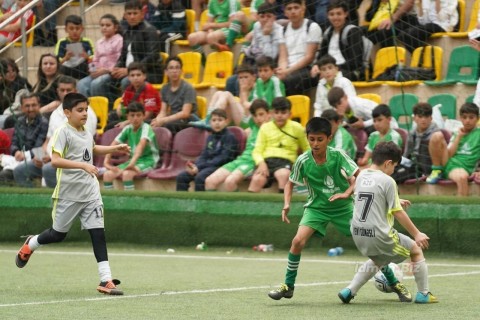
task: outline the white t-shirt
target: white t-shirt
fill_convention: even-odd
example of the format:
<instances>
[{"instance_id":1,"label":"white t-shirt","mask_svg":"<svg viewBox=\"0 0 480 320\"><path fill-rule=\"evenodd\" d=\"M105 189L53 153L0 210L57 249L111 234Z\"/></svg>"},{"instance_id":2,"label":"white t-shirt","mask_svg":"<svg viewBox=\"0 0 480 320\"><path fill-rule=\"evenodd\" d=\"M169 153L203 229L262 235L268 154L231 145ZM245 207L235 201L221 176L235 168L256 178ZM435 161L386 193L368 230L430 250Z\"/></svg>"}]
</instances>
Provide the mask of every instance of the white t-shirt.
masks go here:
<instances>
[{"instance_id":1,"label":"white t-shirt","mask_svg":"<svg viewBox=\"0 0 480 320\"><path fill-rule=\"evenodd\" d=\"M339 34L339 33L334 31L330 40L328 50L328 54L335 58L336 62L337 65L341 65L345 63L346 61L341 52L339 44L340 39Z\"/></svg>"},{"instance_id":2,"label":"white t-shirt","mask_svg":"<svg viewBox=\"0 0 480 320\"><path fill-rule=\"evenodd\" d=\"M308 29L308 35L307 32L308 19L304 19L304 21L301 27L297 29L293 29L290 21L288 24L283 36L283 39L280 40L280 44L285 44L287 49L288 57L288 66L292 66L305 56L306 50L308 45L313 43L319 45L322 40L322 31L318 24L312 21Z\"/></svg>"}]
</instances>

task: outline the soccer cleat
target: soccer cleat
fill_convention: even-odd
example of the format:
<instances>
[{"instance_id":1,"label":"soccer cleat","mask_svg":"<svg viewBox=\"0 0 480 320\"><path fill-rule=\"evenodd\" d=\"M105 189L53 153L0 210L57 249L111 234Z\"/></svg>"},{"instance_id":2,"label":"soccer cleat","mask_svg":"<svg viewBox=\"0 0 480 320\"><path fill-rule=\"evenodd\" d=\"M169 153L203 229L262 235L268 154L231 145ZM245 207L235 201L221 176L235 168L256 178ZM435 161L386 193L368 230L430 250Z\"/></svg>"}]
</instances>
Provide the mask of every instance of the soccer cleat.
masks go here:
<instances>
[{"instance_id":1,"label":"soccer cleat","mask_svg":"<svg viewBox=\"0 0 480 320\"><path fill-rule=\"evenodd\" d=\"M434 303L438 303L439 302L437 298L431 294L431 292L424 294L420 292L417 292L415 300L415 303L424 304Z\"/></svg>"},{"instance_id":2,"label":"soccer cleat","mask_svg":"<svg viewBox=\"0 0 480 320\"><path fill-rule=\"evenodd\" d=\"M203 119L205 120L192 121L188 122L188 125L192 127L194 127L200 129L207 130L211 130L211 127L207 120L208 119Z\"/></svg>"},{"instance_id":3,"label":"soccer cleat","mask_svg":"<svg viewBox=\"0 0 480 320\"><path fill-rule=\"evenodd\" d=\"M33 253L33 252L28 245L28 244L30 240L33 236L31 235L27 237L27 238L23 245L18 252L15 259L16 265L18 268L22 268L27 264L30 257Z\"/></svg>"},{"instance_id":4,"label":"soccer cleat","mask_svg":"<svg viewBox=\"0 0 480 320\"><path fill-rule=\"evenodd\" d=\"M293 297L294 289L293 287L290 287L285 284L281 284L279 289L273 290L268 293L268 296L271 298L275 300L279 300L282 298L284 298L289 299Z\"/></svg>"},{"instance_id":5,"label":"soccer cleat","mask_svg":"<svg viewBox=\"0 0 480 320\"><path fill-rule=\"evenodd\" d=\"M400 301L403 302L412 302L412 296L408 289L405 286L405 285L399 282L398 281L395 285L391 286L392 290L398 295Z\"/></svg>"},{"instance_id":6,"label":"soccer cleat","mask_svg":"<svg viewBox=\"0 0 480 320\"><path fill-rule=\"evenodd\" d=\"M354 297L352 294L350 289L348 288L343 288L338 294L338 296L343 303L348 304Z\"/></svg>"},{"instance_id":7,"label":"soccer cleat","mask_svg":"<svg viewBox=\"0 0 480 320\"><path fill-rule=\"evenodd\" d=\"M123 295L124 293L115 286L121 284L120 280L115 279L107 281L103 281L98 285L97 290L98 292L103 293L109 295Z\"/></svg>"},{"instance_id":8,"label":"soccer cleat","mask_svg":"<svg viewBox=\"0 0 480 320\"><path fill-rule=\"evenodd\" d=\"M437 169L433 170L432 170L431 174L427 177L426 182L429 184L434 184L438 183L438 181L442 179L442 171Z\"/></svg>"}]
</instances>

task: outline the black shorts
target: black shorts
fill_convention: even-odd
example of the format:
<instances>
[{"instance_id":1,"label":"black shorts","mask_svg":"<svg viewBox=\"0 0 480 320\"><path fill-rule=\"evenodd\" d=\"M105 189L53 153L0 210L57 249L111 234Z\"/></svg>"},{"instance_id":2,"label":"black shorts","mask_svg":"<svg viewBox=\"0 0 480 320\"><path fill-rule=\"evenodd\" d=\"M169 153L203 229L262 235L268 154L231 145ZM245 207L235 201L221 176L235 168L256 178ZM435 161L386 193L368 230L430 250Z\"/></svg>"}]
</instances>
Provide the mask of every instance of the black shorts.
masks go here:
<instances>
[{"instance_id":1,"label":"black shorts","mask_svg":"<svg viewBox=\"0 0 480 320\"><path fill-rule=\"evenodd\" d=\"M266 162L269 172L269 176L266 185L263 187L266 188L270 187L275 179L274 174L277 170L285 168L286 169L291 170L292 166L292 162L290 162L290 160L282 158L268 158L266 159L265 160L265 164Z\"/></svg>"}]
</instances>

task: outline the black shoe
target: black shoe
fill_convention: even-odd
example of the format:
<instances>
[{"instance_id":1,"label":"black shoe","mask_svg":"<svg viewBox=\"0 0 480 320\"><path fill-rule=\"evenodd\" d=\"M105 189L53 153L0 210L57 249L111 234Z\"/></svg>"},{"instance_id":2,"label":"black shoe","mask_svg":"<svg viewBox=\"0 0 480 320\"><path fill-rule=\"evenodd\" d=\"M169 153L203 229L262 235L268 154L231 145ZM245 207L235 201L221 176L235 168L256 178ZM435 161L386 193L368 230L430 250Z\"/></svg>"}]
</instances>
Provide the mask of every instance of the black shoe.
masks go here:
<instances>
[{"instance_id":1,"label":"black shoe","mask_svg":"<svg viewBox=\"0 0 480 320\"><path fill-rule=\"evenodd\" d=\"M285 284L281 284L279 289L273 290L268 293L268 296L273 299L276 300L280 300L281 298L285 298L289 299L293 297L294 289L295 288L290 287Z\"/></svg>"}]
</instances>

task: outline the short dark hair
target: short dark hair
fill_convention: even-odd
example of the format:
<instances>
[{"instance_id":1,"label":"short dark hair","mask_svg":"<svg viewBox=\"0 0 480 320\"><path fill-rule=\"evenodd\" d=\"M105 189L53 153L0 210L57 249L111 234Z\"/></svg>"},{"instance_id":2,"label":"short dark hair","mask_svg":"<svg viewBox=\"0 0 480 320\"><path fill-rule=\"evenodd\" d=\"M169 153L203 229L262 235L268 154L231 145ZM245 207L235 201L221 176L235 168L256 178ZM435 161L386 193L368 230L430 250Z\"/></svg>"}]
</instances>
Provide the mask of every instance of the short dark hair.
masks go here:
<instances>
[{"instance_id":1,"label":"short dark hair","mask_svg":"<svg viewBox=\"0 0 480 320\"><path fill-rule=\"evenodd\" d=\"M273 110L291 110L291 101L284 97L275 97L272 102L272 106L271 106Z\"/></svg>"},{"instance_id":2,"label":"short dark hair","mask_svg":"<svg viewBox=\"0 0 480 320\"><path fill-rule=\"evenodd\" d=\"M266 2L263 2L257 9L257 14L268 14L268 13L276 15L276 5Z\"/></svg>"},{"instance_id":3,"label":"short dark hair","mask_svg":"<svg viewBox=\"0 0 480 320\"><path fill-rule=\"evenodd\" d=\"M273 58L268 56L262 55L257 58L255 62L256 62L256 66L257 68L262 67L269 67L272 69L274 69L276 65L274 60Z\"/></svg>"},{"instance_id":4,"label":"short dark hair","mask_svg":"<svg viewBox=\"0 0 480 320\"><path fill-rule=\"evenodd\" d=\"M391 111L389 106L385 104L378 104L372 111L372 117L375 118L382 116L382 115L386 117L390 117L392 116Z\"/></svg>"},{"instance_id":5,"label":"short dark hair","mask_svg":"<svg viewBox=\"0 0 480 320\"><path fill-rule=\"evenodd\" d=\"M217 108L215 109L211 112L212 117L214 115L215 115L222 118L227 119L227 115L226 111L222 109Z\"/></svg>"},{"instance_id":6,"label":"short dark hair","mask_svg":"<svg viewBox=\"0 0 480 320\"><path fill-rule=\"evenodd\" d=\"M176 56L172 56L167 59L165 63L165 66L166 68L171 61L175 61L179 63L181 68L183 68L183 63L180 57Z\"/></svg>"},{"instance_id":7,"label":"short dark hair","mask_svg":"<svg viewBox=\"0 0 480 320\"><path fill-rule=\"evenodd\" d=\"M126 110L126 113L139 112L145 113L145 109L143 104L137 101L132 101L134 102L129 103Z\"/></svg>"},{"instance_id":8,"label":"short dark hair","mask_svg":"<svg viewBox=\"0 0 480 320\"><path fill-rule=\"evenodd\" d=\"M306 127L306 134L317 134L322 133L326 135L328 137L330 137L332 128L329 120L325 118L321 117L313 117L307 122Z\"/></svg>"},{"instance_id":9,"label":"short dark hair","mask_svg":"<svg viewBox=\"0 0 480 320\"><path fill-rule=\"evenodd\" d=\"M392 141L387 142L383 141L376 144L373 151L372 156L372 163L376 165L382 165L386 161L390 160L394 163L400 163L402 156L402 151L399 146Z\"/></svg>"},{"instance_id":10,"label":"short dark hair","mask_svg":"<svg viewBox=\"0 0 480 320\"><path fill-rule=\"evenodd\" d=\"M349 8L347 3L345 1L341 0L332 0L327 7L327 12L328 12L334 9L341 8L346 12L348 13L349 12Z\"/></svg>"},{"instance_id":11,"label":"short dark hair","mask_svg":"<svg viewBox=\"0 0 480 320\"><path fill-rule=\"evenodd\" d=\"M293 3L301 5L304 5L305 3L305 1L303 0L283 0L283 2L282 2L284 7L288 5Z\"/></svg>"},{"instance_id":12,"label":"short dark hair","mask_svg":"<svg viewBox=\"0 0 480 320\"><path fill-rule=\"evenodd\" d=\"M19 69L17 64L16 63L12 58L6 57L0 59L0 74L2 74L2 75L8 71L8 66L10 66L13 70L15 72L18 74L19 73Z\"/></svg>"},{"instance_id":13,"label":"short dark hair","mask_svg":"<svg viewBox=\"0 0 480 320\"><path fill-rule=\"evenodd\" d=\"M325 54L327 55L322 56L316 63L319 68L326 65L331 64L332 64L335 66L337 66L336 61L336 59L332 56L328 54Z\"/></svg>"},{"instance_id":14,"label":"short dark hair","mask_svg":"<svg viewBox=\"0 0 480 320\"><path fill-rule=\"evenodd\" d=\"M65 75L61 75L58 79L58 84L62 83L63 84L73 84L75 87L77 83L77 80L74 78L70 76Z\"/></svg>"},{"instance_id":15,"label":"short dark hair","mask_svg":"<svg viewBox=\"0 0 480 320\"><path fill-rule=\"evenodd\" d=\"M343 89L339 87L332 87L329 91L327 95L327 98L330 105L335 108L339 103L342 98L346 95Z\"/></svg>"},{"instance_id":16,"label":"short dark hair","mask_svg":"<svg viewBox=\"0 0 480 320\"><path fill-rule=\"evenodd\" d=\"M68 25L70 23L76 25L82 25L83 23L83 21L81 17L77 15L70 15L66 17L65 21L65 25Z\"/></svg>"},{"instance_id":17,"label":"short dark hair","mask_svg":"<svg viewBox=\"0 0 480 320\"><path fill-rule=\"evenodd\" d=\"M337 110L332 109L328 109L324 111L323 111L321 115L321 117L326 119L330 121L334 121L337 122L340 120L340 116L339 115L336 111Z\"/></svg>"},{"instance_id":18,"label":"short dark hair","mask_svg":"<svg viewBox=\"0 0 480 320\"><path fill-rule=\"evenodd\" d=\"M255 114L257 110L263 109L268 112L269 111L269 107L267 102L265 100L261 99L256 99L252 101L252 102L249 109L250 113L253 115Z\"/></svg>"},{"instance_id":19,"label":"short dark hair","mask_svg":"<svg viewBox=\"0 0 480 320\"><path fill-rule=\"evenodd\" d=\"M420 102L420 103L415 104L413 108L413 114L419 116L432 116L433 111L432 106L428 103L424 102Z\"/></svg>"},{"instance_id":20,"label":"short dark hair","mask_svg":"<svg viewBox=\"0 0 480 320\"><path fill-rule=\"evenodd\" d=\"M127 69L129 74L132 70L137 70L141 71L144 74L146 74L146 69L144 64L140 62L133 62L129 64Z\"/></svg>"},{"instance_id":21,"label":"short dark hair","mask_svg":"<svg viewBox=\"0 0 480 320\"><path fill-rule=\"evenodd\" d=\"M479 108L475 103L469 102L465 102L460 108L459 113L460 115L469 114L473 114L477 117L479 117Z\"/></svg>"},{"instance_id":22,"label":"short dark hair","mask_svg":"<svg viewBox=\"0 0 480 320\"><path fill-rule=\"evenodd\" d=\"M141 2L137 0L130 0L125 3L124 9L127 10L136 10L134 9L142 10L143 6Z\"/></svg>"},{"instance_id":23,"label":"short dark hair","mask_svg":"<svg viewBox=\"0 0 480 320\"><path fill-rule=\"evenodd\" d=\"M245 72L249 73L253 75L255 75L255 71L253 67L249 64L248 63L244 63L237 67L236 74L238 75L240 73Z\"/></svg>"},{"instance_id":24,"label":"short dark hair","mask_svg":"<svg viewBox=\"0 0 480 320\"><path fill-rule=\"evenodd\" d=\"M20 105L23 105L23 102L25 99L36 98L37 101L40 105L40 98L38 94L36 93L32 93L28 92L23 94L20 96Z\"/></svg>"},{"instance_id":25,"label":"short dark hair","mask_svg":"<svg viewBox=\"0 0 480 320\"><path fill-rule=\"evenodd\" d=\"M88 104L88 98L81 94L80 93L72 92L73 93L69 93L64 97L63 104L63 109L66 110L71 110L80 103L84 102Z\"/></svg>"}]
</instances>

